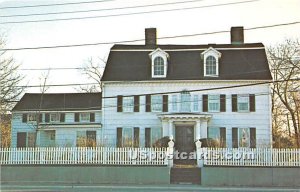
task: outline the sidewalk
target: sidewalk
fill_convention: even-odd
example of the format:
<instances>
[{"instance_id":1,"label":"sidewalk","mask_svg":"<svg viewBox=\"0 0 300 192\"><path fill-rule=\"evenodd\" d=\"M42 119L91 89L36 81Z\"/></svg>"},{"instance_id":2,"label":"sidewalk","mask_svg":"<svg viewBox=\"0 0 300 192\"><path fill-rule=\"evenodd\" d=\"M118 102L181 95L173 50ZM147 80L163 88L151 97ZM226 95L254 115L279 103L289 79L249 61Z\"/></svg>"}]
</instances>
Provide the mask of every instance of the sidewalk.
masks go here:
<instances>
[{"instance_id":1,"label":"sidewalk","mask_svg":"<svg viewBox=\"0 0 300 192\"><path fill-rule=\"evenodd\" d=\"M20 185L14 184L1 184L1 192L7 192L20 191L24 192L35 191L68 191L83 192L110 191L114 192L115 191L133 192L138 191L164 191L162 192L171 191L193 191L210 192L214 191L227 192L279 192L285 191L290 192L300 192L300 189L284 188L275 188L261 187L257 188L247 187L205 187L197 185L77 185L65 184L67 185L57 184L38 185L24 184Z\"/></svg>"}]
</instances>

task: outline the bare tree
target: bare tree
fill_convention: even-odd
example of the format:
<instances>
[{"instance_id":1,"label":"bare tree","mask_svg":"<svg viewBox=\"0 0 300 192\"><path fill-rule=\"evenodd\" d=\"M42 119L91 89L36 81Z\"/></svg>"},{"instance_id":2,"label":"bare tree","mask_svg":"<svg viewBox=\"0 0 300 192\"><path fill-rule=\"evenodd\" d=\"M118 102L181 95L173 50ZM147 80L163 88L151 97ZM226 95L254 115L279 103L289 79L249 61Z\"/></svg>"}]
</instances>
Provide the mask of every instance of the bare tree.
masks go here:
<instances>
[{"instance_id":1,"label":"bare tree","mask_svg":"<svg viewBox=\"0 0 300 192\"><path fill-rule=\"evenodd\" d=\"M15 62L12 56L11 56L5 51L0 50L0 129L0 142L1 146L8 147L8 143L10 143L10 119L11 115L8 114L12 107L15 102L23 91L24 88L16 86L22 81L23 77L17 71L19 67ZM5 46L5 42L4 38L0 35L0 49L3 49ZM9 117L9 120L6 118Z\"/></svg>"},{"instance_id":2,"label":"bare tree","mask_svg":"<svg viewBox=\"0 0 300 192\"><path fill-rule=\"evenodd\" d=\"M289 132L290 136L294 138L294 142L297 147L300 147L299 126L299 94L300 82L294 79L299 78L300 74L300 63L299 59L300 51L300 42L297 40L286 40L285 42L277 45L268 49L269 62L273 75L273 79L281 82L275 82L272 87L272 97L273 103L272 107L273 117L273 128L276 132L281 126L281 129L285 128Z\"/></svg>"},{"instance_id":3,"label":"bare tree","mask_svg":"<svg viewBox=\"0 0 300 192\"><path fill-rule=\"evenodd\" d=\"M91 79L94 83L95 81L95 85L80 86L79 91L84 92L101 92L101 89L102 85L101 80L104 68L106 63L106 59L102 58L95 59L91 58L90 58L86 60L86 61L83 68L80 72L89 79Z\"/></svg>"},{"instance_id":4,"label":"bare tree","mask_svg":"<svg viewBox=\"0 0 300 192\"><path fill-rule=\"evenodd\" d=\"M11 109L13 105L13 101L14 101L19 97L23 90L23 88L17 86L21 81L24 77L17 72L17 71L19 67L15 62L12 56L9 56L7 52L6 51L2 51L0 50L0 109L1 113L5 113ZM4 39L0 37L0 49L3 49L5 47L5 43Z\"/></svg>"}]
</instances>

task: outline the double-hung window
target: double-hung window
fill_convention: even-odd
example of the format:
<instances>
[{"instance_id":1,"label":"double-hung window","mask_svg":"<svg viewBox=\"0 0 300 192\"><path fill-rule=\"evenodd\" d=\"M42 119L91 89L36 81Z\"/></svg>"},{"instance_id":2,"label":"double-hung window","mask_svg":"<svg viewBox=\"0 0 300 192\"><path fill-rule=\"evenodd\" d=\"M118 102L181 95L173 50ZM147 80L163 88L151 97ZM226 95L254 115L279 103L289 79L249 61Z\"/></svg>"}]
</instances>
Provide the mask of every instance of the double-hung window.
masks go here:
<instances>
[{"instance_id":1,"label":"double-hung window","mask_svg":"<svg viewBox=\"0 0 300 192\"><path fill-rule=\"evenodd\" d=\"M80 122L90 122L90 113L80 113Z\"/></svg>"},{"instance_id":2,"label":"double-hung window","mask_svg":"<svg viewBox=\"0 0 300 192\"><path fill-rule=\"evenodd\" d=\"M152 95L151 98L151 111L154 112L162 112L163 100L162 95Z\"/></svg>"},{"instance_id":3,"label":"double-hung window","mask_svg":"<svg viewBox=\"0 0 300 192\"><path fill-rule=\"evenodd\" d=\"M33 113L29 113L28 116L28 120L26 121L31 122L36 122L37 118L37 114Z\"/></svg>"},{"instance_id":4,"label":"double-hung window","mask_svg":"<svg viewBox=\"0 0 300 192\"><path fill-rule=\"evenodd\" d=\"M134 108L134 97L123 97L123 112L133 112Z\"/></svg>"},{"instance_id":5,"label":"double-hung window","mask_svg":"<svg viewBox=\"0 0 300 192\"><path fill-rule=\"evenodd\" d=\"M199 96L198 95L194 95L193 98L193 111L195 111L195 112L199 111Z\"/></svg>"},{"instance_id":6,"label":"double-hung window","mask_svg":"<svg viewBox=\"0 0 300 192\"><path fill-rule=\"evenodd\" d=\"M60 120L60 114L58 113L50 113L50 122L59 122Z\"/></svg>"},{"instance_id":7,"label":"double-hung window","mask_svg":"<svg viewBox=\"0 0 300 192\"><path fill-rule=\"evenodd\" d=\"M249 112L249 95L238 95L237 101L238 105L237 104L238 108L238 111L241 112Z\"/></svg>"},{"instance_id":8,"label":"double-hung window","mask_svg":"<svg viewBox=\"0 0 300 192\"><path fill-rule=\"evenodd\" d=\"M239 147L250 147L250 128L239 128L238 131L238 135L239 143L238 141Z\"/></svg>"},{"instance_id":9,"label":"double-hung window","mask_svg":"<svg viewBox=\"0 0 300 192\"><path fill-rule=\"evenodd\" d=\"M181 112L190 112L191 110L191 96L189 92L188 91L185 91L181 92Z\"/></svg>"},{"instance_id":10,"label":"double-hung window","mask_svg":"<svg viewBox=\"0 0 300 192\"><path fill-rule=\"evenodd\" d=\"M172 110L173 112L177 112L178 111L178 107L176 106L178 106L177 95L172 95Z\"/></svg>"},{"instance_id":11,"label":"double-hung window","mask_svg":"<svg viewBox=\"0 0 300 192\"><path fill-rule=\"evenodd\" d=\"M220 112L220 95L208 95L208 111L211 112Z\"/></svg>"}]
</instances>

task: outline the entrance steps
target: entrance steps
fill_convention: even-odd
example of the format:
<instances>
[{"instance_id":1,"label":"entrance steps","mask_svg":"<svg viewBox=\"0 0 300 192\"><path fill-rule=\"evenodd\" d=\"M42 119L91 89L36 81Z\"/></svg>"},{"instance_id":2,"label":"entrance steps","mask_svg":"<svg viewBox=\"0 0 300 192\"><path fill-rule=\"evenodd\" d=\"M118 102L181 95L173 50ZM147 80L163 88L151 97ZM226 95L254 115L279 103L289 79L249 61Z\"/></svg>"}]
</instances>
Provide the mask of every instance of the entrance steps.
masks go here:
<instances>
[{"instance_id":1,"label":"entrance steps","mask_svg":"<svg viewBox=\"0 0 300 192\"><path fill-rule=\"evenodd\" d=\"M197 167L193 166L181 165L175 165L172 169L171 167L171 172L170 183L173 184L201 184L201 169Z\"/></svg>"}]
</instances>

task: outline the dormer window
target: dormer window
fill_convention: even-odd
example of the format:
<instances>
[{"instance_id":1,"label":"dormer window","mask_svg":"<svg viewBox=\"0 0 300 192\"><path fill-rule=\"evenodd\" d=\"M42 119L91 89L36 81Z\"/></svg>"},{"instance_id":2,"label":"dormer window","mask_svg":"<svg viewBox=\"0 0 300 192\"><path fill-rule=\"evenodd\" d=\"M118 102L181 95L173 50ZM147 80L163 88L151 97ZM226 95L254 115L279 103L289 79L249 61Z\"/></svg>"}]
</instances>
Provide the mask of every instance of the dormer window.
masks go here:
<instances>
[{"instance_id":1,"label":"dormer window","mask_svg":"<svg viewBox=\"0 0 300 192\"><path fill-rule=\"evenodd\" d=\"M206 65L205 67L206 69L206 75L210 75L214 76L217 75L217 71L216 58L213 56L208 56L206 59L206 63L205 61Z\"/></svg>"},{"instance_id":2,"label":"dormer window","mask_svg":"<svg viewBox=\"0 0 300 192\"><path fill-rule=\"evenodd\" d=\"M162 57L159 56L155 58L154 61L154 76L163 76L165 74L164 67L164 61Z\"/></svg>"},{"instance_id":3,"label":"dormer window","mask_svg":"<svg viewBox=\"0 0 300 192\"><path fill-rule=\"evenodd\" d=\"M149 54L150 58L151 58L152 72L152 78L165 78L167 75L167 68L168 62L167 58L169 57L168 53L167 53L159 48Z\"/></svg>"},{"instance_id":4,"label":"dormer window","mask_svg":"<svg viewBox=\"0 0 300 192\"><path fill-rule=\"evenodd\" d=\"M211 77L219 76L219 60L222 54L213 48L211 47L205 51L202 54L201 52L201 56L204 62L204 76L213 76Z\"/></svg>"}]
</instances>

